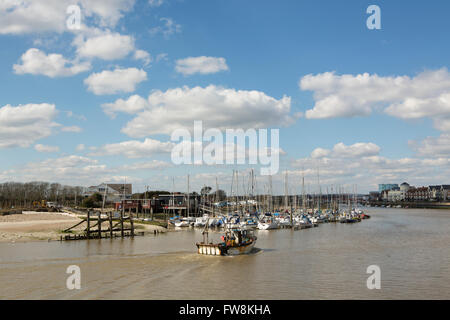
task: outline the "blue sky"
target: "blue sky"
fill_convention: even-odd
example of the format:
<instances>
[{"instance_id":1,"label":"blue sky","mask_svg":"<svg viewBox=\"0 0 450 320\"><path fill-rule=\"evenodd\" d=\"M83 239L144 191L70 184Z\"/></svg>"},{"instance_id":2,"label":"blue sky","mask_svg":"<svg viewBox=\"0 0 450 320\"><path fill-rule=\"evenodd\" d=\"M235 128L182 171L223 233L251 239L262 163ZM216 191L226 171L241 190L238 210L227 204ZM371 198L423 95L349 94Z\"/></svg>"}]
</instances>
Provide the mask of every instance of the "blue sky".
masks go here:
<instances>
[{"instance_id":1,"label":"blue sky","mask_svg":"<svg viewBox=\"0 0 450 320\"><path fill-rule=\"evenodd\" d=\"M214 112L231 117L222 123L216 119L210 123L222 128L235 127L253 128L256 119L262 128L280 128L281 172L288 169L291 190L297 190L302 175L312 185L316 183L316 170L320 167L322 184L327 185L358 185L361 191L377 190L376 183L400 183L405 180L416 185L449 183L450 127L450 89L448 32L450 28L448 1L228 1L134 0L98 1L98 8L87 1L33 1L34 5L24 9L7 0L0 8L0 124L0 181L57 181L73 185L88 185L111 181L132 181L137 191L149 184L152 188L172 188L171 177L179 177L176 189L185 190L184 175L191 174L194 189L214 182L216 175L228 191L233 169L241 170L245 175L250 166L193 167L172 165L169 152L158 143L168 143L169 135L164 123L175 117L174 122L186 127L195 120L208 121ZM135 85L124 89L125 84L113 82L119 88L113 93L97 92L85 82L91 75L130 69L137 71L130 76ZM161 93L166 117L159 119L152 104L139 108L129 103L111 117L102 106L137 95L144 101L156 91ZM247 112L234 105L215 106L209 95L225 96L223 88L238 92L237 98ZM69 4L81 5L82 30L68 30L66 9ZM367 7L374 4L381 8L381 30L370 30L366 27ZM125 129L129 123L148 122L154 128L137 134ZM177 65L187 58L197 58L193 71L189 73L178 72ZM50 54L56 54L68 64L48 72ZM190 90L199 86L203 113L195 112L197 95L187 97ZM284 98L290 97L288 109L279 114L274 106ZM264 95L263 101L249 101L244 95L251 90ZM171 90L187 87L175 104ZM274 180L276 192L282 192L282 178L279 174ZM151 62L133 56L138 50L146 52ZM140 145L147 137L155 148L147 150ZM115 145L116 154L102 152L105 145ZM312 80L302 87L298 84L309 74ZM140 150L139 157L124 156L127 151L134 152ZM83 71L69 71L70 66L84 66ZM35 114L48 111L48 119L41 119ZM191 99L184 111L180 106L184 99ZM33 127L52 127L48 133ZM134 164L141 164L144 169L129 169ZM42 104L55 106L53 112ZM330 80L320 77L330 72ZM359 80L367 72L368 81ZM23 133L14 134L11 126ZM261 176L260 186L267 181ZM117 47L119 39L125 45ZM244 118L253 113L254 119ZM319 147L323 151L312 154Z\"/></svg>"}]
</instances>

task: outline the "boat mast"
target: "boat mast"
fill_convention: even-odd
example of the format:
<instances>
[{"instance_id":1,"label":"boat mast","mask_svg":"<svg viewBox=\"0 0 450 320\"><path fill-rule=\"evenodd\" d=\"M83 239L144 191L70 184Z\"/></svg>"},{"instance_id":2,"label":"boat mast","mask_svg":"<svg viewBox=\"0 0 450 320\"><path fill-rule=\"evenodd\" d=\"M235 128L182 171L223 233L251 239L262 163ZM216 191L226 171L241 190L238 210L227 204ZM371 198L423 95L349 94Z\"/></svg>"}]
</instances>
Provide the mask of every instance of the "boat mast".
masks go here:
<instances>
[{"instance_id":1,"label":"boat mast","mask_svg":"<svg viewBox=\"0 0 450 320\"><path fill-rule=\"evenodd\" d=\"M285 174L285 209L287 212L289 204L288 203L288 174L286 169Z\"/></svg>"},{"instance_id":2,"label":"boat mast","mask_svg":"<svg viewBox=\"0 0 450 320\"><path fill-rule=\"evenodd\" d=\"M231 185L230 196L231 200L233 196L233 186L235 174L235 170L233 170L232 180ZM228 216L230 214L230 210L229 201L227 201L227 212Z\"/></svg>"},{"instance_id":3,"label":"boat mast","mask_svg":"<svg viewBox=\"0 0 450 320\"><path fill-rule=\"evenodd\" d=\"M219 201L219 193L218 180L216 175L216 190L215 199L215 203L218 203ZM216 207L213 203L213 211L215 211ZM219 212L220 214L220 211Z\"/></svg>"},{"instance_id":4,"label":"boat mast","mask_svg":"<svg viewBox=\"0 0 450 320\"><path fill-rule=\"evenodd\" d=\"M272 175L269 175L269 210L272 214L273 210L273 205L272 188Z\"/></svg>"},{"instance_id":5,"label":"boat mast","mask_svg":"<svg viewBox=\"0 0 450 320\"><path fill-rule=\"evenodd\" d=\"M176 215L175 214L175 186L174 177L172 178L173 182L173 186L172 199L173 217Z\"/></svg>"},{"instance_id":6,"label":"boat mast","mask_svg":"<svg viewBox=\"0 0 450 320\"><path fill-rule=\"evenodd\" d=\"M321 190L320 181L319 164L317 170L318 183L319 191L318 206L318 210L320 213L321 209L321 196L322 198Z\"/></svg>"},{"instance_id":7,"label":"boat mast","mask_svg":"<svg viewBox=\"0 0 450 320\"><path fill-rule=\"evenodd\" d=\"M305 192L304 175L304 169L303 167L302 174L302 201L303 213L307 212L306 211Z\"/></svg>"},{"instance_id":8,"label":"boat mast","mask_svg":"<svg viewBox=\"0 0 450 320\"><path fill-rule=\"evenodd\" d=\"M190 178L188 174L187 176L187 216L189 219L190 215L190 189L189 182Z\"/></svg>"},{"instance_id":9,"label":"boat mast","mask_svg":"<svg viewBox=\"0 0 450 320\"><path fill-rule=\"evenodd\" d=\"M109 185L105 184L105 188L103 197L102 206L102 214L104 214L105 205L106 201L107 190L108 186Z\"/></svg>"},{"instance_id":10,"label":"boat mast","mask_svg":"<svg viewBox=\"0 0 450 320\"><path fill-rule=\"evenodd\" d=\"M236 185L235 202L235 212L238 211L238 188L239 184L238 175L238 170L236 170Z\"/></svg>"}]
</instances>

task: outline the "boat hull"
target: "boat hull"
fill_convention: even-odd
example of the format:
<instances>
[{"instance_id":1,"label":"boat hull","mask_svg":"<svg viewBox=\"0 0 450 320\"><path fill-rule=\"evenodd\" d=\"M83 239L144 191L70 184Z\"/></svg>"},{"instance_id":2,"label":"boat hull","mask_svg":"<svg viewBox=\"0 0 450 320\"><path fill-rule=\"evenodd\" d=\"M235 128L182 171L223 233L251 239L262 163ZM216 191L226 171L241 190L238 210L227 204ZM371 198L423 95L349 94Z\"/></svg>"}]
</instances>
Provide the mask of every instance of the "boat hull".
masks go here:
<instances>
[{"instance_id":1,"label":"boat hull","mask_svg":"<svg viewBox=\"0 0 450 320\"><path fill-rule=\"evenodd\" d=\"M232 246L228 247L222 244L212 244L197 243L198 254L207 255L217 256L230 255L237 255L246 254L250 253L255 245L256 241L255 239L247 244L238 246Z\"/></svg>"},{"instance_id":2,"label":"boat hull","mask_svg":"<svg viewBox=\"0 0 450 320\"><path fill-rule=\"evenodd\" d=\"M189 227L190 224L188 223L190 222L184 221L180 222L176 222L175 225L177 227Z\"/></svg>"},{"instance_id":3,"label":"boat hull","mask_svg":"<svg viewBox=\"0 0 450 320\"><path fill-rule=\"evenodd\" d=\"M231 247L227 249L226 255L237 255L246 254L250 253L253 248L255 244L255 241L253 241L249 244L244 246L235 247Z\"/></svg>"},{"instance_id":4,"label":"boat hull","mask_svg":"<svg viewBox=\"0 0 450 320\"><path fill-rule=\"evenodd\" d=\"M258 223L257 228L260 230L270 230L277 229L278 227L278 225L274 223L260 223L262 222Z\"/></svg>"},{"instance_id":5,"label":"boat hull","mask_svg":"<svg viewBox=\"0 0 450 320\"><path fill-rule=\"evenodd\" d=\"M220 256L225 254L224 250L225 251L223 246L216 244L209 244L197 243L198 253L198 254L209 255Z\"/></svg>"}]
</instances>

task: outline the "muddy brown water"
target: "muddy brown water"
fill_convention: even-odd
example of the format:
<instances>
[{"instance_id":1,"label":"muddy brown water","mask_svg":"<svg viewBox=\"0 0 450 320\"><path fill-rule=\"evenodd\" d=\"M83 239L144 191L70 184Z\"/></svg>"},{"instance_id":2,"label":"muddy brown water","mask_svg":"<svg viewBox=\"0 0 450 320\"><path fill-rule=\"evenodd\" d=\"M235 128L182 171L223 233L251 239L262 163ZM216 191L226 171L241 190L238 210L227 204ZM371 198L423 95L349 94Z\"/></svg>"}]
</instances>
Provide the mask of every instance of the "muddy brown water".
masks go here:
<instances>
[{"instance_id":1,"label":"muddy brown water","mask_svg":"<svg viewBox=\"0 0 450 320\"><path fill-rule=\"evenodd\" d=\"M286 230L257 231L257 248L251 255L228 257L203 256L196 253L195 243L202 238L200 230L190 229L131 239L125 239L55 242L0 243L0 299L450 299L450 210L367 208L372 218L356 224L323 224L316 228L296 231ZM69 265L79 265L81 272L81 290L68 290L66 286L66 270ZM381 270L381 290L368 290L366 283L369 276L366 272L369 265L378 265Z\"/></svg>"}]
</instances>

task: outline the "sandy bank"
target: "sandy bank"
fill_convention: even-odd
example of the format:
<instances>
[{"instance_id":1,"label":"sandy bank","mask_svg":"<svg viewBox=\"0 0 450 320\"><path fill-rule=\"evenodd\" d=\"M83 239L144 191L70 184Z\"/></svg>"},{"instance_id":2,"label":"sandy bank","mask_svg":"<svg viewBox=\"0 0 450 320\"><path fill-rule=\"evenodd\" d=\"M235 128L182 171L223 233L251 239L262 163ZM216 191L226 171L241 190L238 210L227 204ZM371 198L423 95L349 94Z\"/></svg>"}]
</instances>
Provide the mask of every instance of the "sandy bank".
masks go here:
<instances>
[{"instance_id":1,"label":"sandy bank","mask_svg":"<svg viewBox=\"0 0 450 320\"><path fill-rule=\"evenodd\" d=\"M26 212L23 214L19 214L4 216L0 216L0 242L42 241L59 240L61 235L61 231L70 227L82 220L75 215L64 213L53 213L31 212ZM155 231L160 232L166 232L166 229L162 227L148 224L142 224L135 222L136 231L143 231L152 235ZM86 223L83 223L72 230L79 233L86 228Z\"/></svg>"}]
</instances>

